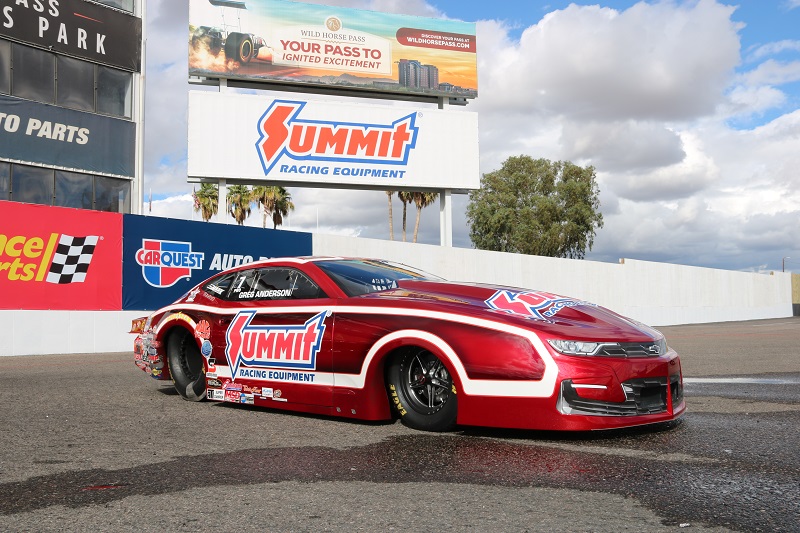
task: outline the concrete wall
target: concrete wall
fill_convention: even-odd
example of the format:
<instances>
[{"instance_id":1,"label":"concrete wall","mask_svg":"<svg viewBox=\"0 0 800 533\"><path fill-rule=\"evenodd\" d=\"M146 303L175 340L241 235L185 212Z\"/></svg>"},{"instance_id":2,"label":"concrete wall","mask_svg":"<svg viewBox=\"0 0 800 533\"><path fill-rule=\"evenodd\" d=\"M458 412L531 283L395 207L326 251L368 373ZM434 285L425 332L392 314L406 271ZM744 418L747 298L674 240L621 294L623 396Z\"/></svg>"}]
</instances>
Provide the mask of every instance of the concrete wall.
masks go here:
<instances>
[{"instance_id":1,"label":"concrete wall","mask_svg":"<svg viewBox=\"0 0 800 533\"><path fill-rule=\"evenodd\" d=\"M99 353L132 351L135 336L127 333L130 329L132 319L148 315L147 311L36 311L16 310L14 311L0 311L0 356L72 353Z\"/></svg>"},{"instance_id":2,"label":"concrete wall","mask_svg":"<svg viewBox=\"0 0 800 533\"><path fill-rule=\"evenodd\" d=\"M654 326L695 323L774 318L792 316L792 277L790 273L758 274L629 260L616 264L521 255L387 241L324 235L314 235L314 255L359 256L382 258L402 262L454 281L472 281L543 290L592 302ZM127 333L133 318L146 315L146 311L100 312L72 311L0 311L0 356L63 353L95 353L131 351L134 336Z\"/></svg>"},{"instance_id":3,"label":"concrete wall","mask_svg":"<svg viewBox=\"0 0 800 533\"><path fill-rule=\"evenodd\" d=\"M648 324L659 326L680 324L772 318L792 316L791 277L788 273L759 274L648 262L626 259L617 264L502 253L477 250L325 235L315 235L314 255L332 255L377 257L403 262L453 281L472 281L543 290L592 302Z\"/></svg>"},{"instance_id":4,"label":"concrete wall","mask_svg":"<svg viewBox=\"0 0 800 533\"><path fill-rule=\"evenodd\" d=\"M792 293L793 315L796 316L800 316L800 274L792 274Z\"/></svg>"}]
</instances>

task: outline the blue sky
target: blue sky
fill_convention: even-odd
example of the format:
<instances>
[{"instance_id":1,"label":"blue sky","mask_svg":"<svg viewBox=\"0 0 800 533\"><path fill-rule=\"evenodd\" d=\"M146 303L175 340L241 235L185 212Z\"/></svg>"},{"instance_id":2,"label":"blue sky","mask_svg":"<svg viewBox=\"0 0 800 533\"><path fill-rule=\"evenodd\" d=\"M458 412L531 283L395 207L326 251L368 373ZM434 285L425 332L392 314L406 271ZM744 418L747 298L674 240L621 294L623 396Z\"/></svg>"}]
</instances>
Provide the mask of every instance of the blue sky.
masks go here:
<instances>
[{"instance_id":1,"label":"blue sky","mask_svg":"<svg viewBox=\"0 0 800 533\"><path fill-rule=\"evenodd\" d=\"M627 258L749 271L781 270L783 256L788 270L800 271L800 73L800 0L674 0L639 2L615 0L580 1L348 0L307 0L314 3L478 22L479 96L465 108L480 117L480 173L495 171L507 157L522 154L596 167L605 227L599 230L587 260L615 262ZM148 0L145 190L153 190L153 215L191 218L191 185L186 182L186 61L186 29L189 0ZM283 227L388 240L386 195L379 191L350 191L292 188L296 208ZM455 195L453 205L455 246L470 247L469 230L465 215L467 196ZM420 242L439 243L438 209L423 210ZM395 228L399 228L400 203L394 205ZM247 223L258 225L257 212Z\"/></svg>"}]
</instances>

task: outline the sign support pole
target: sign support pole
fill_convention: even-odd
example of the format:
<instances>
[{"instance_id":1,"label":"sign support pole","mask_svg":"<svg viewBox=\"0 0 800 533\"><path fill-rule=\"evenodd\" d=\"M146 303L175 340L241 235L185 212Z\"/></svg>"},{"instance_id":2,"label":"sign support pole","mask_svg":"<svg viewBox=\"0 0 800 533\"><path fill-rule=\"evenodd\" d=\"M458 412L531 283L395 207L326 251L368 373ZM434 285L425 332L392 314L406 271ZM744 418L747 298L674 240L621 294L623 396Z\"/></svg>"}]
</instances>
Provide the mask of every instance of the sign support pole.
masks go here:
<instances>
[{"instance_id":1,"label":"sign support pole","mask_svg":"<svg viewBox=\"0 0 800 533\"><path fill-rule=\"evenodd\" d=\"M440 246L447 247L452 247L453 243L452 234L453 229L452 216L452 203L451 190L445 189L440 192ZM438 97L438 109L443 110L449 103L449 97Z\"/></svg>"}]
</instances>

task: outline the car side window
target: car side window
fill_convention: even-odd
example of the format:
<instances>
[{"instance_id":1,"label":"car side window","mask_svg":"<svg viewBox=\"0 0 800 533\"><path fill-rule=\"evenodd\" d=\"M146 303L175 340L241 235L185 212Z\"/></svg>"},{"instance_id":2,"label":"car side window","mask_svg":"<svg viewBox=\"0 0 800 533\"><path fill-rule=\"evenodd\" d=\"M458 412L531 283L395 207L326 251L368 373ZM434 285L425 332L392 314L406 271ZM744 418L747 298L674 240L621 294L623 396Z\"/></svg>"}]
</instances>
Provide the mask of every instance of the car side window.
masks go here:
<instances>
[{"instance_id":1,"label":"car side window","mask_svg":"<svg viewBox=\"0 0 800 533\"><path fill-rule=\"evenodd\" d=\"M299 270L289 268L273 267L261 269L258 284L255 292L254 299L279 300L293 300L323 298L327 297L323 290Z\"/></svg>"},{"instance_id":2,"label":"car side window","mask_svg":"<svg viewBox=\"0 0 800 533\"><path fill-rule=\"evenodd\" d=\"M224 298L236 274L230 274L215 278L204 285L203 290L207 293L215 297Z\"/></svg>"},{"instance_id":3,"label":"car side window","mask_svg":"<svg viewBox=\"0 0 800 533\"><path fill-rule=\"evenodd\" d=\"M233 277L225 299L230 300L251 300L255 299L255 295L259 285L259 270L255 269L249 269L236 272Z\"/></svg>"}]
</instances>

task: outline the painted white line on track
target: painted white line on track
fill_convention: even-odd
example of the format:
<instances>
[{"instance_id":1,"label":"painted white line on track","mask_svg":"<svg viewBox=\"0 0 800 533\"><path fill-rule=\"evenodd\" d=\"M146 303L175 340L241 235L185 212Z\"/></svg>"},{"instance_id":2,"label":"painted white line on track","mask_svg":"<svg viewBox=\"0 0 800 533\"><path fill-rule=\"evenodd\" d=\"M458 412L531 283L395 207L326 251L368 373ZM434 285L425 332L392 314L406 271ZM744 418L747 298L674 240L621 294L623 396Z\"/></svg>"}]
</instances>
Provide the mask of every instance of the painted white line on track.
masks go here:
<instances>
[{"instance_id":1,"label":"painted white line on track","mask_svg":"<svg viewBox=\"0 0 800 533\"><path fill-rule=\"evenodd\" d=\"M796 378L762 378L735 377L731 378L684 378L684 383L693 384L757 384L780 385L800 385L800 379Z\"/></svg>"}]
</instances>

